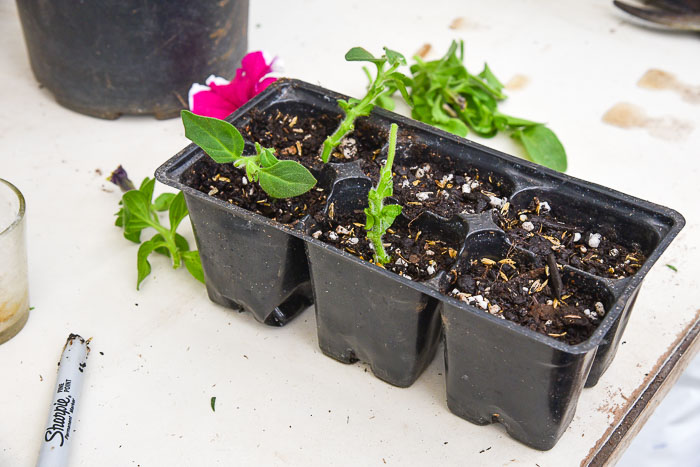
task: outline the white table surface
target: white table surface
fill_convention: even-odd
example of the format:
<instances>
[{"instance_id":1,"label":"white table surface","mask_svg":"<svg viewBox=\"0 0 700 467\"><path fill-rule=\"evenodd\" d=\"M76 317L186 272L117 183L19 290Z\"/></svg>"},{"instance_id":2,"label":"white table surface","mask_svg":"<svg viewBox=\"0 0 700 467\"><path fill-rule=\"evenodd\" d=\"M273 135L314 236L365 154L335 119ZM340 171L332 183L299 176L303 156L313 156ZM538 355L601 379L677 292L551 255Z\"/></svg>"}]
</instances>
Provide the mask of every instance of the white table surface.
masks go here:
<instances>
[{"instance_id":1,"label":"white table surface","mask_svg":"<svg viewBox=\"0 0 700 467\"><path fill-rule=\"evenodd\" d=\"M14 182L26 195L31 302L34 307L24 331L0 348L0 466L34 465L53 389L60 350L70 331L93 339L72 453L72 465L522 465L578 465L598 449L698 316L700 210L697 199L700 176L700 106L683 101L676 92L639 89L635 83L649 67L667 70L686 83L700 84L699 38L695 35L657 32L635 26L606 1L372 2L252 1L248 45L283 57L287 75L358 96L367 84L359 64L345 63L343 54L356 44L378 52L384 44L412 56L425 42L434 46L430 58L440 57L453 37L466 40L467 66L478 72L485 60L504 82L519 74L529 78L525 88L510 91L503 112L549 123L565 145L570 160L568 173L676 209L687 218L687 226L647 277L615 361L596 387L583 391L574 421L552 451L538 452L510 439L498 425L477 427L451 414L446 407L442 360L439 356L411 388L399 390L373 377L362 364L346 366L322 355L318 348L312 308L282 329L270 328L210 302L203 287L181 270L173 271L162 257L153 260L153 273L136 292L136 246L125 240L112 221L121 194L104 179L120 163L139 181L186 144L180 121L130 117L105 122L61 108L31 74L14 2L0 2L0 176ZM637 104L653 117L673 116L695 128L683 139L659 139L640 129L623 130L600 121L607 108L621 101ZM522 151L505 136L485 143L516 155ZM456 17L464 17L462 28L448 28ZM210 409L210 397L216 396L216 413ZM189 225L182 232L191 239Z\"/></svg>"}]
</instances>

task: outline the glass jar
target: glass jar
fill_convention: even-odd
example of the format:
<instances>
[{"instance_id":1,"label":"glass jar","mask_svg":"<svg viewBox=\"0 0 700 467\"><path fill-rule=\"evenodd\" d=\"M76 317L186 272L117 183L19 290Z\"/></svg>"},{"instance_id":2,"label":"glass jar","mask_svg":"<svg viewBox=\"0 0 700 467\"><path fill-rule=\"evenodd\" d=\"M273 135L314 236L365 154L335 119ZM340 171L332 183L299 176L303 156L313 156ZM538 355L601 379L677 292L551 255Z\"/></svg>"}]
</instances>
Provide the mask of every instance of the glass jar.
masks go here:
<instances>
[{"instance_id":1,"label":"glass jar","mask_svg":"<svg viewBox=\"0 0 700 467\"><path fill-rule=\"evenodd\" d=\"M0 345L14 336L22 329L28 318L29 309L27 262L25 235L25 201L21 192L12 184L0 178Z\"/></svg>"}]
</instances>

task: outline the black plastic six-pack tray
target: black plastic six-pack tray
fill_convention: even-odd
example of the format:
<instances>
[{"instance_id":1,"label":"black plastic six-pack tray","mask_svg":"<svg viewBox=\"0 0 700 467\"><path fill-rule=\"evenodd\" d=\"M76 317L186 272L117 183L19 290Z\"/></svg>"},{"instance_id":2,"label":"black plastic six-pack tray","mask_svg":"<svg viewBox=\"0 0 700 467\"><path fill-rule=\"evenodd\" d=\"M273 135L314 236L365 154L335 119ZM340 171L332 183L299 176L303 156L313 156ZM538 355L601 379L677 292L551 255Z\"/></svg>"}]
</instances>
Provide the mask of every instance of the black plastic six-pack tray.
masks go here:
<instances>
[{"instance_id":1,"label":"black plastic six-pack tray","mask_svg":"<svg viewBox=\"0 0 700 467\"><path fill-rule=\"evenodd\" d=\"M397 161L410 145L428 146L437 159L449 158L457 170L475 169L494 174L506 181L509 204L524 208L534 197L550 204L568 222L613 232L624 242L639 244L647 258L637 272L621 279L601 277L565 264L561 270L562 277L593 290L606 310L592 336L573 346L492 314L447 295L450 286L444 270L423 283L393 273L313 237L314 220L305 218L292 228L183 184L183 174L207 154L192 144L161 166L156 173L157 179L184 192L204 270L208 294L213 302L252 313L259 322L281 327L310 305L315 304L319 346L326 355L346 363L366 361L376 376L399 387L409 387L433 359L442 335L444 342L447 403L453 413L476 424L502 423L512 437L536 449L551 449L571 422L581 389L595 385L613 359L645 275L684 225L684 218L675 211L541 167L379 108L366 118L370 125L387 130L391 122L412 136L398 140ZM486 257L499 258L514 247L495 220L491 208L472 214L456 214L448 219L428 212L410 221L420 223L421 229L461 244L454 263ZM278 81L226 119L240 127L250 116L251 110L339 114L336 100L347 97L301 81L284 79ZM318 178L328 192L327 208L332 203L336 212L361 210L372 181L355 162L329 163Z\"/></svg>"}]
</instances>

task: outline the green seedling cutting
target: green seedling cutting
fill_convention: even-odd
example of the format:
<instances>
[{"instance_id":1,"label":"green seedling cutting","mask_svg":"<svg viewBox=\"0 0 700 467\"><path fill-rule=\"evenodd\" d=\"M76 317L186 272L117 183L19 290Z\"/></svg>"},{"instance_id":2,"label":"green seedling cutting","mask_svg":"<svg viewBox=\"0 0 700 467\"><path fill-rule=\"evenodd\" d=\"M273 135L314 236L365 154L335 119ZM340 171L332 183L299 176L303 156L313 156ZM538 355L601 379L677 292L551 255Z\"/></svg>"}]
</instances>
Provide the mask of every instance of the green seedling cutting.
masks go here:
<instances>
[{"instance_id":1,"label":"green seedling cutting","mask_svg":"<svg viewBox=\"0 0 700 467\"><path fill-rule=\"evenodd\" d=\"M392 167L395 155L398 125L392 124L390 130L390 138L387 159L381 169L378 183L375 188L370 189L368 196L368 208L365 207L367 236L374 249L374 264L383 265L391 260L384 249L383 236L403 209L398 205L384 205L384 199L393 195Z\"/></svg>"},{"instance_id":2,"label":"green seedling cutting","mask_svg":"<svg viewBox=\"0 0 700 467\"><path fill-rule=\"evenodd\" d=\"M381 103L385 104L390 95L398 89L406 101L411 101L406 88L411 79L401 73L396 71L399 66L407 64L404 56L385 47L385 52L380 58L376 58L368 51L360 47L354 47L347 52L344 58L348 61L364 61L373 63L376 67L376 74L373 78L367 69L364 69L370 80L366 95L360 100L353 98L346 100L338 100L338 104L346 115L333 134L327 137L322 146L321 158L324 163L328 162L332 152L340 143L343 137L354 130L354 122L359 117L369 115L376 104ZM390 66L385 69L386 65Z\"/></svg>"},{"instance_id":3,"label":"green seedling cutting","mask_svg":"<svg viewBox=\"0 0 700 467\"><path fill-rule=\"evenodd\" d=\"M193 277L204 284L204 277L199 254L196 250L190 251L188 241L176 231L181 222L188 214L187 208L183 194L163 193L153 201L153 193L156 179L146 178L138 189L130 189L124 193L121 202L121 208L116 215L115 225L124 228L124 238L140 245L137 255L137 291L142 281L151 273L151 266L147 258L154 252L170 257L174 270L184 265ZM150 227L157 232L150 240L141 243L141 234L143 230ZM164 226L160 221L158 213L168 211L169 227Z\"/></svg>"},{"instance_id":4,"label":"green seedling cutting","mask_svg":"<svg viewBox=\"0 0 700 467\"><path fill-rule=\"evenodd\" d=\"M408 102L412 109L412 117L419 120L460 136L465 136L470 128L481 137L492 137L499 131L509 131L512 137L522 144L528 157L534 162L564 172L567 167L566 153L563 146L555 134L543 124L506 115L498 111L498 103L506 99L502 85L486 63L482 72L477 75L470 74L463 64L464 50L463 42L458 43L453 41L447 53L439 60L426 62L415 56L416 63L410 67L412 75L411 98Z\"/></svg>"},{"instance_id":5,"label":"green seedling cutting","mask_svg":"<svg viewBox=\"0 0 700 467\"><path fill-rule=\"evenodd\" d=\"M239 131L231 124L223 120L195 115L191 112L183 110L181 115L185 131L185 136L204 150L217 163L233 163L235 167L245 169L247 177L251 182L256 182L271 198L288 198L298 196L307 192L314 187L317 181L307 168L295 161L277 159L273 149L263 147L259 144L255 143L256 155L243 156L244 140Z\"/></svg>"}]
</instances>

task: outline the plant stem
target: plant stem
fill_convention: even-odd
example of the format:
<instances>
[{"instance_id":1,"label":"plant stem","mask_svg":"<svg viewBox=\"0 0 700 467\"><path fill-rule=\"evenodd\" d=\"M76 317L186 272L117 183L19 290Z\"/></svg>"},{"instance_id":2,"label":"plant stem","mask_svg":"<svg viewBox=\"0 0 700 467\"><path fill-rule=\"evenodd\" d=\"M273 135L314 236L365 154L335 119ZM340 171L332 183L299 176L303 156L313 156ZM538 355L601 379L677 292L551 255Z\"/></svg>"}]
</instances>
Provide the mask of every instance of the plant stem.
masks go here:
<instances>
[{"instance_id":1,"label":"plant stem","mask_svg":"<svg viewBox=\"0 0 700 467\"><path fill-rule=\"evenodd\" d=\"M354 130L354 121L358 116L354 110L358 108L359 106L347 111L345 119L341 123L332 135L328 136L324 142L321 158L324 163L327 163L330 157L332 150L337 147L344 136Z\"/></svg>"},{"instance_id":2,"label":"plant stem","mask_svg":"<svg viewBox=\"0 0 700 467\"><path fill-rule=\"evenodd\" d=\"M151 225L163 238L166 244L166 248L170 251L174 270L180 267L181 263L180 253L175 240L175 233L163 226L160 222L157 211L151 207L152 224Z\"/></svg>"},{"instance_id":3,"label":"plant stem","mask_svg":"<svg viewBox=\"0 0 700 467\"><path fill-rule=\"evenodd\" d=\"M324 163L328 162L333 149L339 145L343 137L354 130L354 122L358 117L369 115L377 100L388 91L385 84L385 77L397 69L399 65L392 65L388 70L384 71L383 64L377 66L377 76L371 83L365 96L359 101L352 103L349 100L345 112L345 117L333 134L327 137L323 144L323 149L321 154L321 158Z\"/></svg>"},{"instance_id":4,"label":"plant stem","mask_svg":"<svg viewBox=\"0 0 700 467\"><path fill-rule=\"evenodd\" d=\"M375 251L374 258L375 263L380 265L389 262L391 259L387 254L384 248L383 241L383 235L392 223L387 223L382 213L384 207L383 196L376 197L369 197L369 209L371 213L375 214L375 222L371 230L368 231L367 236L371 241ZM393 191L392 168L395 154L398 126L395 124L391 124L388 153L386 161L380 170L379 179L376 192L381 193L389 192Z\"/></svg>"}]
</instances>

